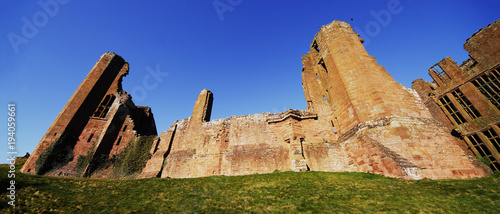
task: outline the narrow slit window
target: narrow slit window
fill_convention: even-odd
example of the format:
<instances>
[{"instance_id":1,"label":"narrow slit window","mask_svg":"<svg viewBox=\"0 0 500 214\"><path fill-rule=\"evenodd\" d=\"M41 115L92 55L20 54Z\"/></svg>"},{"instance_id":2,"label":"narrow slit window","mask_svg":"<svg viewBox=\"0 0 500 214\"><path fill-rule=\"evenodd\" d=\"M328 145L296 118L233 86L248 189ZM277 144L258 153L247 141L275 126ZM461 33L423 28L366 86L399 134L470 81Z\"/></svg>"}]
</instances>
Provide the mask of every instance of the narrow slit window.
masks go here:
<instances>
[{"instance_id":1,"label":"narrow slit window","mask_svg":"<svg viewBox=\"0 0 500 214\"><path fill-rule=\"evenodd\" d=\"M327 74L328 72L327 68L323 59L322 58L319 62L319 63L322 67Z\"/></svg>"},{"instance_id":2,"label":"narrow slit window","mask_svg":"<svg viewBox=\"0 0 500 214\"><path fill-rule=\"evenodd\" d=\"M458 125L465 123L466 121L464 118L455 106L446 95L443 97L438 100L440 100L441 108L448 113L447 116L451 117L450 120L454 120L457 124Z\"/></svg>"},{"instance_id":3,"label":"narrow slit window","mask_svg":"<svg viewBox=\"0 0 500 214\"><path fill-rule=\"evenodd\" d=\"M126 131L127 127L127 125L125 125L122 131Z\"/></svg>"},{"instance_id":4,"label":"narrow slit window","mask_svg":"<svg viewBox=\"0 0 500 214\"><path fill-rule=\"evenodd\" d=\"M116 144L117 145L119 145L122 139L122 137L120 136L117 141Z\"/></svg>"},{"instance_id":5,"label":"narrow slit window","mask_svg":"<svg viewBox=\"0 0 500 214\"><path fill-rule=\"evenodd\" d=\"M326 97L324 96L323 95L323 100L326 101Z\"/></svg>"},{"instance_id":6,"label":"narrow slit window","mask_svg":"<svg viewBox=\"0 0 500 214\"><path fill-rule=\"evenodd\" d=\"M312 48L318 52L320 51L319 48L319 47L316 41L314 41L312 47Z\"/></svg>"},{"instance_id":7,"label":"narrow slit window","mask_svg":"<svg viewBox=\"0 0 500 214\"><path fill-rule=\"evenodd\" d=\"M469 116L473 119L475 119L481 116L481 115L475 107L461 91L462 90L458 89L454 91L453 90L452 94L456 99Z\"/></svg>"},{"instance_id":8,"label":"narrow slit window","mask_svg":"<svg viewBox=\"0 0 500 214\"><path fill-rule=\"evenodd\" d=\"M333 128L335 134L337 132L336 128L332 120L331 123L331 124Z\"/></svg>"},{"instance_id":9,"label":"narrow slit window","mask_svg":"<svg viewBox=\"0 0 500 214\"><path fill-rule=\"evenodd\" d=\"M316 78L319 79L318 73L317 75L316 73Z\"/></svg>"},{"instance_id":10,"label":"narrow slit window","mask_svg":"<svg viewBox=\"0 0 500 214\"><path fill-rule=\"evenodd\" d=\"M496 70L492 70L489 75L485 74L476 79L477 80L472 81L475 86L497 109L500 109L500 83L499 81L500 77L500 73L497 68Z\"/></svg>"},{"instance_id":11,"label":"narrow slit window","mask_svg":"<svg viewBox=\"0 0 500 214\"><path fill-rule=\"evenodd\" d=\"M90 134L89 139L88 137L87 142L91 142L91 141L93 138L94 134L92 134L94 133Z\"/></svg>"}]
</instances>

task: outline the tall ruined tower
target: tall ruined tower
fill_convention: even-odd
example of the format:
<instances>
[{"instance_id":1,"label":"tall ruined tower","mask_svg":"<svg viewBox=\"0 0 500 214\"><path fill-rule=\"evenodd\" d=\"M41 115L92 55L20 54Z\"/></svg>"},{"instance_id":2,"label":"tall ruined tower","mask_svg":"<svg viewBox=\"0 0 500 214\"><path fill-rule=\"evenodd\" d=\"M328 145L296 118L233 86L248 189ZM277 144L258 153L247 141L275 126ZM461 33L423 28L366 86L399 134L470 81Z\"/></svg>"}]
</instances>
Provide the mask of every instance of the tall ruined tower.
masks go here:
<instances>
[{"instance_id":1,"label":"tall ruined tower","mask_svg":"<svg viewBox=\"0 0 500 214\"><path fill-rule=\"evenodd\" d=\"M309 110L318 114L318 121L324 125L334 126L337 142L344 148L352 162L351 166L356 170L366 171L398 177L407 177L412 179L424 177L441 178L483 176L486 172L472 164L471 159L465 156L464 152L455 144L456 140L446 131L444 126L432 118L431 114L414 91L403 86L396 82L375 59L366 52L359 37L346 22L334 21L320 29L314 38L309 53L303 57L303 86L306 99Z\"/></svg>"},{"instance_id":2,"label":"tall ruined tower","mask_svg":"<svg viewBox=\"0 0 500 214\"><path fill-rule=\"evenodd\" d=\"M384 67L378 65L374 57L370 56L362 45L362 41L347 23L337 21L322 27L314 38L310 52L303 57L304 72L302 73L304 92L309 109L327 117L335 127L338 135L344 134L358 124L364 122L388 116L427 118L431 118L429 113L422 105L418 105L417 99L411 91L398 83L385 71Z\"/></svg>"},{"instance_id":3,"label":"tall ruined tower","mask_svg":"<svg viewBox=\"0 0 500 214\"><path fill-rule=\"evenodd\" d=\"M117 154L136 134L149 135L156 135L156 130L152 113L149 107L138 107L133 104L130 95L123 91L121 85L122 77L128 74L129 69L128 64L124 59L114 53L107 52L103 55L88 74L54 121L21 170L22 172L34 174L49 174L61 176L82 176L88 173L88 166L96 156ZM83 165L78 162L78 157L93 156ZM76 168L79 163L80 169Z\"/></svg>"}]
</instances>

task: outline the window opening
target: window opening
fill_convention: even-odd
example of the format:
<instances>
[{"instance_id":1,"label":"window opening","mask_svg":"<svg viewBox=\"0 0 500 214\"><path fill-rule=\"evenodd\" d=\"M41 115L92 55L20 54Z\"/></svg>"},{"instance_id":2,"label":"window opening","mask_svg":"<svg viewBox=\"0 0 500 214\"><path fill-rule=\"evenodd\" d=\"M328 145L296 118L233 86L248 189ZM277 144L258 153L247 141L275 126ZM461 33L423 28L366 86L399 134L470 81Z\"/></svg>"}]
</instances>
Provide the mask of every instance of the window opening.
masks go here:
<instances>
[{"instance_id":1,"label":"window opening","mask_svg":"<svg viewBox=\"0 0 500 214\"><path fill-rule=\"evenodd\" d=\"M326 73L328 73L328 71L323 59L322 58L319 62L320 65L322 66Z\"/></svg>"},{"instance_id":2,"label":"window opening","mask_svg":"<svg viewBox=\"0 0 500 214\"><path fill-rule=\"evenodd\" d=\"M326 97L324 96L323 95L323 100L326 101Z\"/></svg>"},{"instance_id":3,"label":"window opening","mask_svg":"<svg viewBox=\"0 0 500 214\"><path fill-rule=\"evenodd\" d=\"M483 132L483 133L488 139L495 148L497 151L497 153L500 152L500 139L495 131L491 128L489 129Z\"/></svg>"},{"instance_id":4,"label":"window opening","mask_svg":"<svg viewBox=\"0 0 500 214\"><path fill-rule=\"evenodd\" d=\"M110 94L108 94L101 103L95 112L93 116L93 117L104 118L108 112L111 106L115 99L115 96Z\"/></svg>"},{"instance_id":5,"label":"window opening","mask_svg":"<svg viewBox=\"0 0 500 214\"><path fill-rule=\"evenodd\" d=\"M317 75L316 73L316 78L319 79L318 73Z\"/></svg>"},{"instance_id":6,"label":"window opening","mask_svg":"<svg viewBox=\"0 0 500 214\"><path fill-rule=\"evenodd\" d=\"M94 134L92 133L87 140L87 142L91 142L92 138L93 138Z\"/></svg>"},{"instance_id":7,"label":"window opening","mask_svg":"<svg viewBox=\"0 0 500 214\"><path fill-rule=\"evenodd\" d=\"M498 69L496 70L492 70L489 75L485 74L476 79L477 80L472 81L475 86L497 109L500 109L500 81L499 83L500 75Z\"/></svg>"},{"instance_id":8,"label":"window opening","mask_svg":"<svg viewBox=\"0 0 500 214\"><path fill-rule=\"evenodd\" d=\"M331 124L333 128L335 134L337 132L336 128L332 120L331 123Z\"/></svg>"},{"instance_id":9,"label":"window opening","mask_svg":"<svg viewBox=\"0 0 500 214\"><path fill-rule=\"evenodd\" d=\"M494 170L500 170L500 165L492 155L491 152L484 143L479 137L477 134L474 134L467 137L469 139L473 146L478 152L480 157L487 157L490 162L490 168L492 168Z\"/></svg>"},{"instance_id":10,"label":"window opening","mask_svg":"<svg viewBox=\"0 0 500 214\"><path fill-rule=\"evenodd\" d=\"M321 51L319 49L319 47L316 41L314 41L313 44L313 46L312 46L314 50L318 51L317 52Z\"/></svg>"},{"instance_id":11,"label":"window opening","mask_svg":"<svg viewBox=\"0 0 500 214\"><path fill-rule=\"evenodd\" d=\"M475 119L481 116L481 115L467 97L462 93L460 89L458 89L454 91L453 90L452 94L456 99L469 116L473 119Z\"/></svg>"},{"instance_id":12,"label":"window opening","mask_svg":"<svg viewBox=\"0 0 500 214\"><path fill-rule=\"evenodd\" d=\"M458 110L453 103L452 104L450 100L447 96L443 96L445 97L439 98L442 109L446 111L458 125L459 125L466 122L466 121Z\"/></svg>"},{"instance_id":13,"label":"window opening","mask_svg":"<svg viewBox=\"0 0 500 214\"><path fill-rule=\"evenodd\" d=\"M125 125L122 131L126 131L127 127L127 125Z\"/></svg>"},{"instance_id":14,"label":"window opening","mask_svg":"<svg viewBox=\"0 0 500 214\"><path fill-rule=\"evenodd\" d=\"M447 73L437 64L431 67L431 68L443 82L445 82L451 79Z\"/></svg>"},{"instance_id":15,"label":"window opening","mask_svg":"<svg viewBox=\"0 0 500 214\"><path fill-rule=\"evenodd\" d=\"M122 137L120 136L117 141L116 145L119 145L121 141Z\"/></svg>"}]
</instances>

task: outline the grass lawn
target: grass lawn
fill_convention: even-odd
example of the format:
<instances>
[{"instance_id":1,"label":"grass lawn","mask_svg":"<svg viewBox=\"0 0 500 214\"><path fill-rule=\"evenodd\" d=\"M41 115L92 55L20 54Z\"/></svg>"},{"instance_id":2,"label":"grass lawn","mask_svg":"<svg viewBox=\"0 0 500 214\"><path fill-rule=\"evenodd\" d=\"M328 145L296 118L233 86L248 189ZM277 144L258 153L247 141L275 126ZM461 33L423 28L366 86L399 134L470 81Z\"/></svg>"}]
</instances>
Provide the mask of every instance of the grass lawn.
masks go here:
<instances>
[{"instance_id":1,"label":"grass lawn","mask_svg":"<svg viewBox=\"0 0 500 214\"><path fill-rule=\"evenodd\" d=\"M0 165L0 191L2 195L0 202L0 213L73 213L78 212L89 213L220 213L277 212L292 213L371 213L375 212L410 213L422 212L441 213L500 213L500 172L486 178L461 180L433 180L405 181L367 173L283 172L261 175L237 176L222 176L186 179L151 179L127 180L59 178L27 175L17 172L15 180L16 184L16 207L8 205L7 189L9 185L8 172L8 165ZM15 169L20 169L25 160L19 160Z\"/></svg>"}]
</instances>

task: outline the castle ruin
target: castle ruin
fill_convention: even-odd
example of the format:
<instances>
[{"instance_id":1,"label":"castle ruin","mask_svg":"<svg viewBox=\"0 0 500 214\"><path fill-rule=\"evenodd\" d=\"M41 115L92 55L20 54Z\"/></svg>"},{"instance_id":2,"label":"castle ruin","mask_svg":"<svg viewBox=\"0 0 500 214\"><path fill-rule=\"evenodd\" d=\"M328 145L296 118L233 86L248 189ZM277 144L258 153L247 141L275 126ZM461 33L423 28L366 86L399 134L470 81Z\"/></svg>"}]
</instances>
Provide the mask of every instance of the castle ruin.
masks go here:
<instances>
[{"instance_id":1,"label":"castle ruin","mask_svg":"<svg viewBox=\"0 0 500 214\"><path fill-rule=\"evenodd\" d=\"M462 139L464 148L471 151L475 156L483 159L493 170L500 171L500 130L499 126L500 118L500 19L481 29L468 39L464 45L464 49L468 51L470 58L463 62L460 66L449 57L443 59L429 69L429 74L434 81L429 83L421 79L415 80L412 85L422 99L434 118L439 121L447 127L447 131Z\"/></svg>"},{"instance_id":2,"label":"castle ruin","mask_svg":"<svg viewBox=\"0 0 500 214\"><path fill-rule=\"evenodd\" d=\"M307 110L290 110L280 113L265 113L210 120L213 100L213 93L205 89L198 95L191 117L176 122L148 144L148 157L135 177L143 178L158 177L184 178L223 175L243 175L284 171L368 172L403 179L433 179L482 177L492 173L489 169L474 159L462 140L452 135L452 130L445 117L438 117L440 109L430 102L430 98L421 94L437 89L426 87L436 83L426 83L419 80L414 85L415 90L407 88L396 82L365 50L359 37L346 22L336 21L322 27L312 41L309 52L303 56L302 84L307 105ZM114 162L102 167L101 157L109 158L118 156L140 137L157 134L151 108L135 106L128 94L121 89L121 78L128 73L128 64L120 57L113 53L106 53L100 59L55 120L22 169L24 173L80 177L108 177ZM495 48L498 57L498 42ZM499 61L495 57L492 63Z\"/></svg>"}]
</instances>

